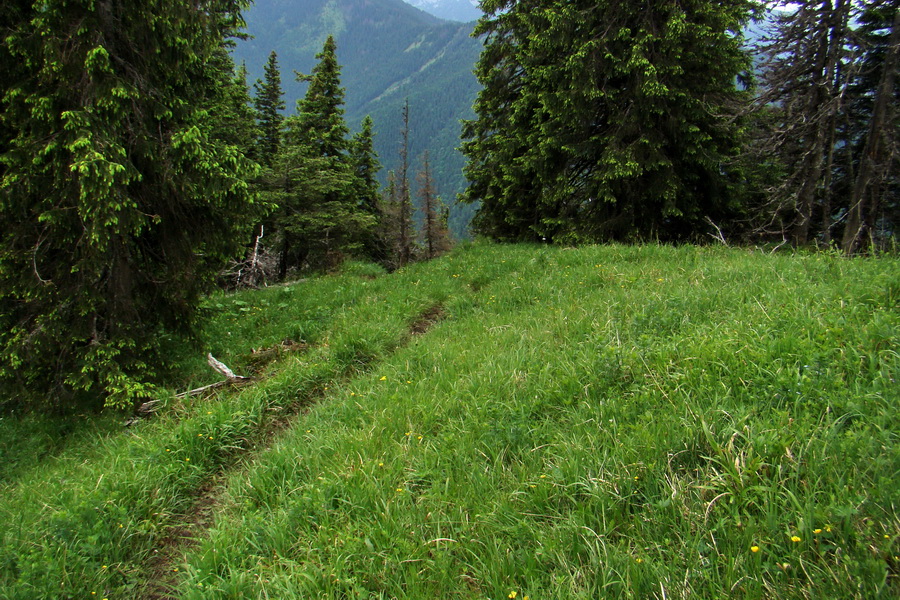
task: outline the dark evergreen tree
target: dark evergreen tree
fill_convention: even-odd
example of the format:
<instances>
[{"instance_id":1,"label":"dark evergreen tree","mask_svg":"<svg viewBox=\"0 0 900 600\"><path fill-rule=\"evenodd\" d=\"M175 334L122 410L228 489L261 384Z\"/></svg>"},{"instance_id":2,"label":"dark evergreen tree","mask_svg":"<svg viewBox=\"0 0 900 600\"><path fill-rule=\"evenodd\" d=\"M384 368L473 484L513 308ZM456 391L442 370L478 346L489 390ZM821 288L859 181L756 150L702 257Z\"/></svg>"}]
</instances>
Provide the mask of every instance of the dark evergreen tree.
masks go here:
<instances>
[{"instance_id":1,"label":"dark evergreen tree","mask_svg":"<svg viewBox=\"0 0 900 600\"><path fill-rule=\"evenodd\" d=\"M384 250L385 254L384 259L380 261L388 270L394 270L398 268L396 247L399 236L399 205L397 193L396 176L395 171L389 171L387 175L387 182L381 193L380 206L381 221L376 231L378 243Z\"/></svg>"},{"instance_id":2,"label":"dark evergreen tree","mask_svg":"<svg viewBox=\"0 0 900 600\"><path fill-rule=\"evenodd\" d=\"M422 212L422 224L421 233L422 247L425 259L430 260L448 251L451 245L447 224L448 212L436 191L428 152L426 150L422 159L423 166L417 177L419 185L419 205Z\"/></svg>"},{"instance_id":3,"label":"dark evergreen tree","mask_svg":"<svg viewBox=\"0 0 900 600\"><path fill-rule=\"evenodd\" d=\"M728 166L741 144L740 127L732 117L747 97L734 83L750 67L740 34L756 3L746 0L665 2L590 0L486 0L481 4L486 13L474 32L487 38L476 72L484 87L475 104L478 119L464 123L463 150L468 159L466 171L471 183L462 199L481 203L475 228L499 240L546 239L560 241L660 238L668 240L691 239L706 227L706 218L725 219L734 211Z\"/></svg>"},{"instance_id":4,"label":"dark evergreen tree","mask_svg":"<svg viewBox=\"0 0 900 600\"><path fill-rule=\"evenodd\" d=\"M264 68L264 80L258 80L254 85L255 95L253 103L256 113L260 131L259 158L263 164L270 166L273 158L277 153L280 145L284 120L282 113L285 107L281 85L281 77L278 65L276 52L273 50L270 54L268 61Z\"/></svg>"},{"instance_id":5,"label":"dark evergreen tree","mask_svg":"<svg viewBox=\"0 0 900 600\"><path fill-rule=\"evenodd\" d=\"M377 214L379 198L379 184L377 178L377 174L381 167L378 160L378 156L374 149L373 130L374 124L371 118L367 116L362 122L360 131L354 135L350 147L350 160L356 176L358 185L355 196L361 209L372 214Z\"/></svg>"},{"instance_id":6,"label":"dark evergreen tree","mask_svg":"<svg viewBox=\"0 0 900 600\"><path fill-rule=\"evenodd\" d=\"M897 204L897 161L898 125L896 105L900 97L900 82L896 76L900 33L896 28L897 0L823 0L813 3L780 3L773 8L773 25L760 46L766 59L761 66L760 114L766 115L761 135L749 154L757 162L776 160L775 171L782 174L767 192L766 202L757 209L757 231L776 235L799 245L813 243L831 245L834 237L846 253L853 253L873 240L881 240L893 234L894 213L889 207Z\"/></svg>"},{"instance_id":7,"label":"dark evergreen tree","mask_svg":"<svg viewBox=\"0 0 900 600\"><path fill-rule=\"evenodd\" d=\"M396 265L401 268L406 265L412 260L414 252L414 233L413 210L409 177L409 103L407 99L402 110L402 121L401 138L399 151L400 161L400 170L396 179L396 194L395 199L396 205L392 211L397 221L396 225L397 237L393 246Z\"/></svg>"},{"instance_id":8,"label":"dark evergreen tree","mask_svg":"<svg viewBox=\"0 0 900 600\"><path fill-rule=\"evenodd\" d=\"M385 261L386 255L386 249L380 242L376 231L383 221L383 217L377 175L381 167L374 146L373 120L367 115L362 122L360 131L353 137L350 147L350 159L356 179L356 186L354 194L358 208L363 212L371 215L375 218L376 224L364 245L365 254L369 259L379 262Z\"/></svg>"},{"instance_id":9,"label":"dark evergreen tree","mask_svg":"<svg viewBox=\"0 0 900 600\"><path fill-rule=\"evenodd\" d=\"M246 183L257 167L222 132L228 85L235 75L222 59L224 40L241 26L240 10L248 4L238 0L210 0L199 2L149 0L141 3L87 2L3 2L0 53L4 66L0 111L2 181L0 185L0 379L9 398L43 398L61 407L80 398L98 399L119 407L150 391L154 371L165 365L164 339L192 331L199 302L226 261L240 251L248 215L252 220L258 211Z\"/></svg>"},{"instance_id":10,"label":"dark evergreen tree","mask_svg":"<svg viewBox=\"0 0 900 600\"><path fill-rule=\"evenodd\" d=\"M361 186L350 152L349 132L343 118L344 91L340 84L340 69L336 57L336 45L330 36L318 56L319 62L309 76L298 74L298 78L309 83L306 95L298 101L296 113L287 119L281 147L273 162L272 172L265 183L269 197L279 208L276 218L281 240L280 253L281 257L280 276L285 277L290 268L329 268L340 262L346 255L360 252L375 225L375 215L361 209L356 193Z\"/></svg>"},{"instance_id":11,"label":"dark evergreen tree","mask_svg":"<svg viewBox=\"0 0 900 600\"><path fill-rule=\"evenodd\" d=\"M340 66L337 61L336 46L333 36L329 36L324 44L322 52L316 55L318 62L310 75L297 74L298 80L309 83L305 96L297 104L297 114L293 117L294 121L288 131L288 142L295 145L304 145L309 147L313 155L318 156L344 159L349 148L348 136L349 132L344 119L344 96L345 92L340 83Z\"/></svg>"},{"instance_id":12,"label":"dark evergreen tree","mask_svg":"<svg viewBox=\"0 0 900 600\"><path fill-rule=\"evenodd\" d=\"M856 113L857 131L863 132L847 146L855 145L860 149L850 194L841 246L845 253L851 254L865 247L869 241L879 241L892 236L900 216L900 112L897 108L900 103L900 2L876 2L866 7L860 16L859 38L864 45L860 61L860 74L852 89L856 101L851 111Z\"/></svg>"},{"instance_id":13,"label":"dark evergreen tree","mask_svg":"<svg viewBox=\"0 0 900 600\"><path fill-rule=\"evenodd\" d=\"M218 105L211 108L210 115L216 125L213 134L217 139L237 147L249 158L258 160L259 138L260 132L251 103L247 81L247 68L243 65L229 78L228 73L233 73L234 67L229 54L223 50L221 73L223 74L221 99Z\"/></svg>"},{"instance_id":14,"label":"dark evergreen tree","mask_svg":"<svg viewBox=\"0 0 900 600\"><path fill-rule=\"evenodd\" d=\"M763 58L761 103L774 118L769 121L770 131L757 148L759 156L776 156L782 161L785 174L769 194L769 204L765 211L771 217L762 222L761 232L778 234L798 245L804 245L820 232L830 238L831 218L830 186L822 186L823 179L830 177L835 156L840 116L844 110L848 72L850 24L852 2L848 0L824 0L799 6L775 7L773 26L761 45Z\"/></svg>"}]
</instances>

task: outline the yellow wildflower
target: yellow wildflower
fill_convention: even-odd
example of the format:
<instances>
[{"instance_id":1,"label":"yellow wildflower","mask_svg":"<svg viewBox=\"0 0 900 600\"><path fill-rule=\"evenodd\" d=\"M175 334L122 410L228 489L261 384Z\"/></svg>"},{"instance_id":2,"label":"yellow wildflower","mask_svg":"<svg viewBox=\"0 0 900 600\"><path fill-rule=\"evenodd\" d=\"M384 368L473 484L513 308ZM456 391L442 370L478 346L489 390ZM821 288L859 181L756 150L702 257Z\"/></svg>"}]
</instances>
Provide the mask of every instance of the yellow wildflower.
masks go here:
<instances>
[{"instance_id":1,"label":"yellow wildflower","mask_svg":"<svg viewBox=\"0 0 900 600\"><path fill-rule=\"evenodd\" d=\"M751 552L755 553L759 552L760 548L759 546L755 545L754 545L750 547Z\"/></svg>"},{"instance_id":2,"label":"yellow wildflower","mask_svg":"<svg viewBox=\"0 0 900 600\"><path fill-rule=\"evenodd\" d=\"M800 543L798 542L802 541L800 537L795 535L790 537L791 541L795 543Z\"/></svg>"}]
</instances>

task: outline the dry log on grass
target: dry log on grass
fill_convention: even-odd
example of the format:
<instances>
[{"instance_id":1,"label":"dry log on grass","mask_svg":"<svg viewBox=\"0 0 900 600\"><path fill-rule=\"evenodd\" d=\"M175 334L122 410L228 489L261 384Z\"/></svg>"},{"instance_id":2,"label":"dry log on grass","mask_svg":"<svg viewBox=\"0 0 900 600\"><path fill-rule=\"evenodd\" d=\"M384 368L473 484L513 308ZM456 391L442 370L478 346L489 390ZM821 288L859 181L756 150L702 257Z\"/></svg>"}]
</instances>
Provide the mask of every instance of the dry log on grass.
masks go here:
<instances>
[{"instance_id":1,"label":"dry log on grass","mask_svg":"<svg viewBox=\"0 0 900 600\"><path fill-rule=\"evenodd\" d=\"M224 376L225 380L176 394L175 397L181 399L199 395L212 390L228 386L241 385L254 380L254 378L235 375L233 371L226 365L209 353L207 356L207 362L214 370ZM148 417L155 412L160 401L161 400L156 399L143 402L135 411L135 415L127 420L124 424L127 428L136 423L142 418Z\"/></svg>"},{"instance_id":2,"label":"dry log on grass","mask_svg":"<svg viewBox=\"0 0 900 600\"><path fill-rule=\"evenodd\" d=\"M208 364L217 372L224 376L225 380L176 394L176 398L181 398L190 397L202 394L208 391L222 387L233 385L240 385L252 381L253 377L247 377L235 375L233 371L223 363L215 358L210 352L207 357Z\"/></svg>"}]
</instances>

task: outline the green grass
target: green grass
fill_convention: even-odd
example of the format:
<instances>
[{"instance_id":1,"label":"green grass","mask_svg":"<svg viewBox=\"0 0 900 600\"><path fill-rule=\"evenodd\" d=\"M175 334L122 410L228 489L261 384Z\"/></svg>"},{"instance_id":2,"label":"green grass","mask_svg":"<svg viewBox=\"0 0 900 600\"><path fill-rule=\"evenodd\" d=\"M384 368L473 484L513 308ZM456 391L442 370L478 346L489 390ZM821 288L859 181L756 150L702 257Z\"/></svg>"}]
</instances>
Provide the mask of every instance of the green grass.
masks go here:
<instances>
[{"instance_id":1,"label":"green grass","mask_svg":"<svg viewBox=\"0 0 900 600\"><path fill-rule=\"evenodd\" d=\"M160 574L146 565L163 537L190 512L198 490L219 472L215 519L204 538L165 568L179 598L524 598L808 598L892 598L900 594L897 383L900 372L900 262L894 259L848 259L827 255L773 255L724 248L473 246L388 276L356 263L340 275L209 300L217 316L208 329L209 350L239 372L253 369L261 378L254 386L183 404L172 401L163 415L121 435L87 434L7 473L0 509L5 529L0 547L0 598L132 597ZM284 351L263 365L250 350L275 346L287 339L309 343L306 352ZM439 304L442 315L424 335L411 335L410 324ZM304 406L274 439L264 432ZM191 384L212 380L198 358Z\"/></svg>"}]
</instances>

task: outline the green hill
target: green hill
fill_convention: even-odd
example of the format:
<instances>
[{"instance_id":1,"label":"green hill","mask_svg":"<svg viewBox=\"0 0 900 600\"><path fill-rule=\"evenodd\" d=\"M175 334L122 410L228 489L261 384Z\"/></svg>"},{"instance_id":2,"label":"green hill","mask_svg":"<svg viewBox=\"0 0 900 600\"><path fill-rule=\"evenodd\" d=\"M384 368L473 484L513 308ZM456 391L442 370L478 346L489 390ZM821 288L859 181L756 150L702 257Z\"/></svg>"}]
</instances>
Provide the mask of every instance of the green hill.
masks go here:
<instances>
[{"instance_id":1,"label":"green hill","mask_svg":"<svg viewBox=\"0 0 900 600\"><path fill-rule=\"evenodd\" d=\"M363 117L369 113L375 121L376 149L385 168L382 177L397 165L401 107L409 98L411 119L410 156L415 168L421 155L426 149L430 152L438 191L449 204L465 186L462 170L464 159L456 149L459 145L460 119L474 117L471 107L479 86L472 72L482 44L470 36L472 25L440 20L399 0L257 0L246 15L250 40L238 43L233 53L237 62L245 62L250 72L251 81L262 76L262 69L272 49L277 51L289 112L306 89L293 78L293 70L309 74L327 36L334 35L338 45L338 58L343 67L342 82L346 89L346 118L350 128L358 128ZM469 218L472 207L455 207L451 216L455 231L460 234Z\"/></svg>"},{"instance_id":2,"label":"green hill","mask_svg":"<svg viewBox=\"0 0 900 600\"><path fill-rule=\"evenodd\" d=\"M463 245L446 257L385 274L373 265L348 264L343 272L256 291L213 296L204 347L253 383L161 403L156 415L123 431L120 421L74 415L66 419L8 416L0 420L0 595L4 598L518 598L897 598L900 527L898 385L900 374L900 260L822 255L775 255L741 249L682 247ZM185 350L185 377L172 388L185 389L217 380L198 352Z\"/></svg>"}]
</instances>

